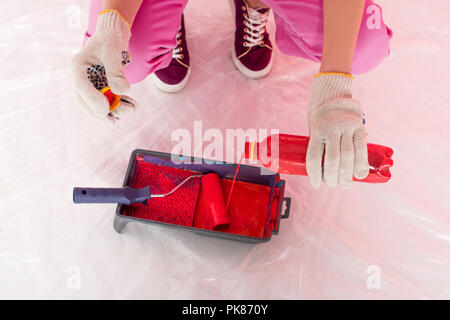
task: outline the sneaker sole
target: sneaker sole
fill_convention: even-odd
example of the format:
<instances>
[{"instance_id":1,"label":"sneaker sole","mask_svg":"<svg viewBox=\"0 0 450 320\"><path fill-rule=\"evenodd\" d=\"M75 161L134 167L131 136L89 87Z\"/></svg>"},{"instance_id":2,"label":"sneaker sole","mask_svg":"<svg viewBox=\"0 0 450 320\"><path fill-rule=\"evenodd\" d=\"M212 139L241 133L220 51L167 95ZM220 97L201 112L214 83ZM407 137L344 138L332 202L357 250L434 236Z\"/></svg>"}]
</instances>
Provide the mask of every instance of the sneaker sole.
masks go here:
<instances>
[{"instance_id":1,"label":"sneaker sole","mask_svg":"<svg viewBox=\"0 0 450 320\"><path fill-rule=\"evenodd\" d=\"M190 76L191 70L191 68L189 68L187 73L183 80L177 84L173 84L173 85L165 83L158 78L154 72L150 76L153 82L158 89L163 92L168 93L176 93L182 90L186 85Z\"/></svg>"},{"instance_id":2,"label":"sneaker sole","mask_svg":"<svg viewBox=\"0 0 450 320\"><path fill-rule=\"evenodd\" d=\"M231 54L232 60L237 69L244 75L249 78L256 79L262 78L268 75L271 70L273 62L273 51L268 65L263 69L258 71L254 71L249 69L238 59L237 58L235 49L233 41L231 48Z\"/></svg>"}]
</instances>

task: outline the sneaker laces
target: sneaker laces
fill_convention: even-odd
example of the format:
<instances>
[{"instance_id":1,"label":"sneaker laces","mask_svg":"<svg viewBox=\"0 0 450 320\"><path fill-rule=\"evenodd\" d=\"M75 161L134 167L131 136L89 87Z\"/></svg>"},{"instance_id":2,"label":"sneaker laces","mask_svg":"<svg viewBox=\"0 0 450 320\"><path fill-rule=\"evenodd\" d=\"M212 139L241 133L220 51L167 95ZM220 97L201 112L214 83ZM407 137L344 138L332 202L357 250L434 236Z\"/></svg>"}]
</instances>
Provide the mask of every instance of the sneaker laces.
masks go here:
<instances>
[{"instance_id":1,"label":"sneaker laces","mask_svg":"<svg viewBox=\"0 0 450 320\"><path fill-rule=\"evenodd\" d=\"M248 15L244 15L244 24L246 27L243 31L247 34L243 37L246 41L246 45L244 42L244 46L249 47L255 47L253 46L264 44L264 34L266 30L266 24L269 17L269 13L268 11L261 13L255 9L248 7Z\"/></svg>"},{"instance_id":2,"label":"sneaker laces","mask_svg":"<svg viewBox=\"0 0 450 320\"><path fill-rule=\"evenodd\" d=\"M176 38L177 42L177 46L172 52L172 58L175 59L183 59L184 55L180 52L182 52L182 48L181 45L182 41L181 37L182 37L181 29L181 25L180 25L178 30Z\"/></svg>"}]
</instances>

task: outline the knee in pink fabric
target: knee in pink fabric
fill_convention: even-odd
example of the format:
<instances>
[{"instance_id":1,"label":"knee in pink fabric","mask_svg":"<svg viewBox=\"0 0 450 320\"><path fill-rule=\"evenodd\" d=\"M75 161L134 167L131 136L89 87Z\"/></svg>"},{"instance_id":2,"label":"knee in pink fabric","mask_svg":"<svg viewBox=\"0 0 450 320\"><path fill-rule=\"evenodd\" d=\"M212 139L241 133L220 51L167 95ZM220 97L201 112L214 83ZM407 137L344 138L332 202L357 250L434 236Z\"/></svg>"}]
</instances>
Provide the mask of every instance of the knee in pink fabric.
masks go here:
<instances>
[{"instance_id":1,"label":"knee in pink fabric","mask_svg":"<svg viewBox=\"0 0 450 320\"><path fill-rule=\"evenodd\" d=\"M318 50L314 50L309 46L315 46L311 42L309 43L303 38L296 34L294 30L279 17L275 15L276 27L276 44L279 50L284 54L298 57L318 62L322 61L321 60L321 48L322 46L320 41L320 47Z\"/></svg>"},{"instance_id":2,"label":"knee in pink fabric","mask_svg":"<svg viewBox=\"0 0 450 320\"><path fill-rule=\"evenodd\" d=\"M124 70L127 80L131 83L136 83L142 81L150 74L159 69L167 67L170 63L172 56L170 48L161 47L157 48L157 40L152 42L152 39L144 39L134 34L130 40L129 52L132 58L131 63L126 66Z\"/></svg>"},{"instance_id":3,"label":"knee in pink fabric","mask_svg":"<svg viewBox=\"0 0 450 320\"><path fill-rule=\"evenodd\" d=\"M129 52L132 58L131 63L126 66L124 70L127 80L131 83L135 83L143 80L151 73L169 65L172 58L172 54L171 50L176 47L177 43L176 37L181 19L187 0L144 0L137 14L132 27L132 34L129 46ZM103 0L92 0L91 4L88 30L85 36L85 40L95 33L95 29L98 15L102 10L103 6Z\"/></svg>"},{"instance_id":4,"label":"knee in pink fabric","mask_svg":"<svg viewBox=\"0 0 450 320\"><path fill-rule=\"evenodd\" d=\"M265 3L273 9L277 28L276 43L281 52L286 54L308 59L314 61L320 62L322 57L323 37L323 0L305 0L301 1L291 0L265 0ZM384 24L381 8L371 0L366 0L366 3L354 56L353 73L362 73L367 72L375 68L389 53L389 46L392 35L392 31Z\"/></svg>"},{"instance_id":5,"label":"knee in pink fabric","mask_svg":"<svg viewBox=\"0 0 450 320\"><path fill-rule=\"evenodd\" d=\"M375 4L368 4L365 9L365 13L362 20L355 53L353 67L353 73L358 74L368 72L372 70L379 65L381 61L389 55L390 51L390 41L392 37L392 30L384 24L381 7Z\"/></svg>"}]
</instances>

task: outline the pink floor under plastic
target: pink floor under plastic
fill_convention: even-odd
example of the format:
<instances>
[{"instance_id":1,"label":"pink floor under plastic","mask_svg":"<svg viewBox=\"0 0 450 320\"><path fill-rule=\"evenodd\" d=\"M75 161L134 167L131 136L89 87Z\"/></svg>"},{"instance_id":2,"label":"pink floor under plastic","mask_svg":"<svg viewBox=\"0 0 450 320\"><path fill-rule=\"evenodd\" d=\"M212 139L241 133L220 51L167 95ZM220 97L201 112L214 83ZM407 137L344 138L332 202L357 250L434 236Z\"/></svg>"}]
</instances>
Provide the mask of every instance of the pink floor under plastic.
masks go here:
<instances>
[{"instance_id":1,"label":"pink floor under plastic","mask_svg":"<svg viewBox=\"0 0 450 320\"><path fill-rule=\"evenodd\" d=\"M450 298L450 172L449 168L450 78L450 2L440 0L378 1L383 5L385 21L394 31L390 57L371 73L356 77L355 96L362 102L366 116L369 141L390 146L395 150L391 181L386 184L357 184L349 191L321 187L318 191L313 190L305 177L284 176L287 182L286 195L293 199L290 219L281 221L280 234L266 244L254 245L205 237L188 232L130 223L121 235L112 228L115 205L73 205L72 186L121 186L130 154L136 148L171 152L171 134L176 127L192 130L194 120L202 120L204 129L217 128L223 132L228 128L275 128L284 133L308 135L305 106L317 64L281 54L278 49L271 76L259 81L249 81L235 69L230 58L230 45L233 33L231 13L226 1L215 1L215 8L206 0L192 0L185 11L193 74L185 90L175 95L160 94L149 79L132 87L132 96L142 104L137 116L117 128L102 127L81 112L69 82L68 61L79 49L87 22L89 0L1 1L0 9L0 298L165 298L229 299L396 298Z\"/></svg>"}]
</instances>

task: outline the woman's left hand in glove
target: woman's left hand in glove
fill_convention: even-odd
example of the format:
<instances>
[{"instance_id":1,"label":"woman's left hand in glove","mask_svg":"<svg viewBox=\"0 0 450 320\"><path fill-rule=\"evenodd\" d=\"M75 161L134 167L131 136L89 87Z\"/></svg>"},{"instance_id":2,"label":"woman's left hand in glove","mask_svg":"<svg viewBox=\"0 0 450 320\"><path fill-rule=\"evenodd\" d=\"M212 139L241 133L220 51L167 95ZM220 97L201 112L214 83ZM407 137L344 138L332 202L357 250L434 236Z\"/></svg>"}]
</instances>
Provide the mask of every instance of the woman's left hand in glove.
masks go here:
<instances>
[{"instance_id":1,"label":"woman's left hand in glove","mask_svg":"<svg viewBox=\"0 0 450 320\"><path fill-rule=\"evenodd\" d=\"M359 179L363 179L368 175L369 171L366 137L361 109L359 102L353 99L351 91L352 76L343 74L331 73L317 75L314 80L311 95L308 106L308 120L310 132L310 139L307 152L306 163L307 172L313 187L317 189L323 180L327 185L333 187L337 185L343 188L350 188L354 176Z\"/></svg>"}]
</instances>

